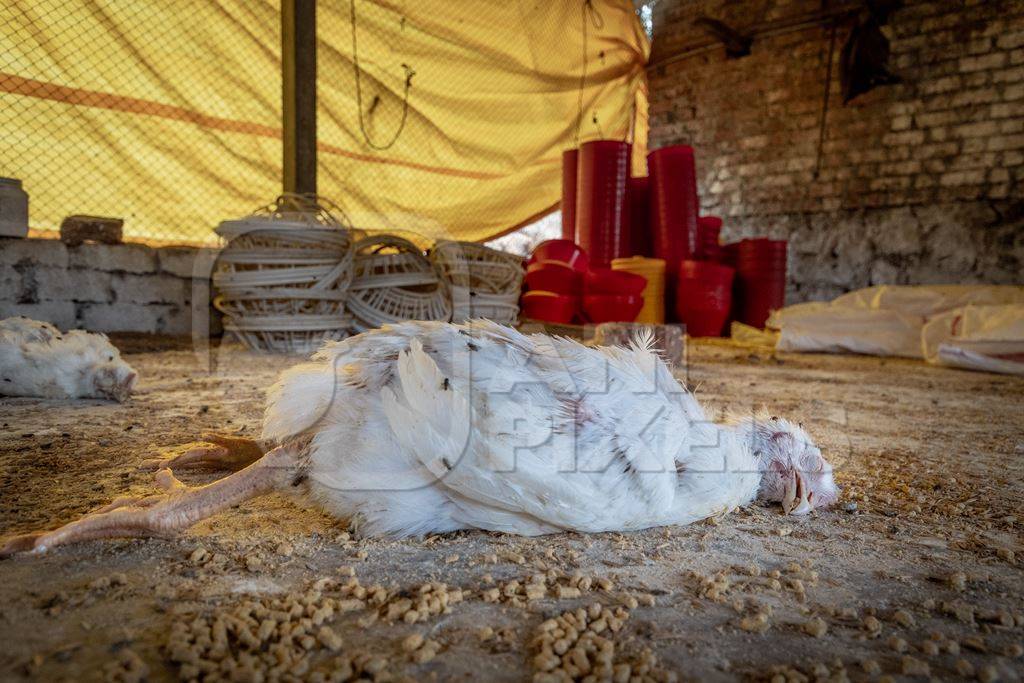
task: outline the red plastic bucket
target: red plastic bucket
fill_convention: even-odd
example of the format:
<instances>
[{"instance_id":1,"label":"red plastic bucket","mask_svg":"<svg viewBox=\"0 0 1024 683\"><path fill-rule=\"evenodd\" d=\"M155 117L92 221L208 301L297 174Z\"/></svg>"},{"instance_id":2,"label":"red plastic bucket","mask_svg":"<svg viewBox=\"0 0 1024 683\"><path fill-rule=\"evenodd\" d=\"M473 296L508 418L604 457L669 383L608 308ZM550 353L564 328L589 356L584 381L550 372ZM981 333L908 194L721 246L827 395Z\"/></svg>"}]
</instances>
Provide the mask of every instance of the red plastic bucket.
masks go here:
<instances>
[{"instance_id":1,"label":"red plastic bucket","mask_svg":"<svg viewBox=\"0 0 1024 683\"><path fill-rule=\"evenodd\" d=\"M578 244L588 253L592 266L607 268L614 258L629 256L631 250L629 208L626 193L631 147L629 143L613 140L599 140L582 143L578 157L575 236Z\"/></svg>"},{"instance_id":2,"label":"red plastic bucket","mask_svg":"<svg viewBox=\"0 0 1024 683\"><path fill-rule=\"evenodd\" d=\"M665 259L669 273L674 273L674 269L682 260L690 258L695 254L698 226L698 203L694 149L683 144L659 148L648 155L648 164L650 171L650 220L652 227L652 246L655 257Z\"/></svg>"},{"instance_id":3,"label":"red plastic bucket","mask_svg":"<svg viewBox=\"0 0 1024 683\"><path fill-rule=\"evenodd\" d=\"M721 218L716 216L703 216L698 218L698 232L696 248L697 257L706 260L717 260L720 255L721 249L719 242L719 237L723 222Z\"/></svg>"},{"instance_id":4,"label":"red plastic bucket","mask_svg":"<svg viewBox=\"0 0 1024 683\"><path fill-rule=\"evenodd\" d=\"M735 290L736 304L734 308L734 318L748 325L763 328L770 312L783 307L785 303L786 272L784 267L774 272L754 273L742 270L738 271Z\"/></svg>"},{"instance_id":5,"label":"red plastic bucket","mask_svg":"<svg viewBox=\"0 0 1024 683\"><path fill-rule=\"evenodd\" d=\"M728 266L706 261L684 260L679 265L676 298L676 312L680 322L686 325L688 334L695 337L710 336L720 336L729 318L731 307L734 270Z\"/></svg>"},{"instance_id":6,"label":"red plastic bucket","mask_svg":"<svg viewBox=\"0 0 1024 683\"><path fill-rule=\"evenodd\" d=\"M785 259L787 251L787 242L784 240L772 240L764 238L746 239L740 242L738 248L737 255L740 260L747 259L756 260L781 258Z\"/></svg>"},{"instance_id":7,"label":"red plastic bucket","mask_svg":"<svg viewBox=\"0 0 1024 683\"><path fill-rule=\"evenodd\" d=\"M707 252L712 251L717 252L720 248L718 242L719 234L722 230L722 219L717 216L700 216L697 220L697 255L702 258L708 258Z\"/></svg>"},{"instance_id":8,"label":"red plastic bucket","mask_svg":"<svg viewBox=\"0 0 1024 683\"><path fill-rule=\"evenodd\" d=\"M575 240L575 224L577 181L578 149L571 149L563 152L562 159L562 198L561 203L562 239Z\"/></svg>"},{"instance_id":9,"label":"red plastic bucket","mask_svg":"<svg viewBox=\"0 0 1024 683\"><path fill-rule=\"evenodd\" d=\"M740 282L739 287L742 298L737 304L735 318L741 322L762 329L772 310L777 310L783 306L785 294L784 288L779 288L772 283L752 281L754 282Z\"/></svg>"},{"instance_id":10,"label":"red plastic bucket","mask_svg":"<svg viewBox=\"0 0 1024 683\"><path fill-rule=\"evenodd\" d=\"M721 264L708 261L688 260L684 260L679 265L678 272L680 280L685 279L697 279L709 282L722 282L731 284L734 276L734 269Z\"/></svg>"},{"instance_id":11,"label":"red plastic bucket","mask_svg":"<svg viewBox=\"0 0 1024 683\"><path fill-rule=\"evenodd\" d=\"M649 177L630 177L628 184L628 195L630 208L631 238L631 256L650 256L652 252L652 237L649 216Z\"/></svg>"},{"instance_id":12,"label":"red plastic bucket","mask_svg":"<svg viewBox=\"0 0 1024 683\"><path fill-rule=\"evenodd\" d=\"M721 260L735 267L736 271L733 293L732 319L763 329L770 312L784 306L787 275L787 241L757 238L723 245Z\"/></svg>"},{"instance_id":13,"label":"red plastic bucket","mask_svg":"<svg viewBox=\"0 0 1024 683\"><path fill-rule=\"evenodd\" d=\"M781 259L777 261L752 261L739 260L736 264L736 268L739 272L752 274L757 273L771 273L786 270L786 261Z\"/></svg>"},{"instance_id":14,"label":"red plastic bucket","mask_svg":"<svg viewBox=\"0 0 1024 683\"><path fill-rule=\"evenodd\" d=\"M721 263L735 267L738 259L739 242L732 243L729 243L722 246L721 259Z\"/></svg>"},{"instance_id":15,"label":"red plastic bucket","mask_svg":"<svg viewBox=\"0 0 1024 683\"><path fill-rule=\"evenodd\" d=\"M755 255L741 254L738 255L736 261L739 265L745 263L754 266L760 265L783 264L786 262L786 252L782 251L771 254L759 254Z\"/></svg>"},{"instance_id":16,"label":"red plastic bucket","mask_svg":"<svg viewBox=\"0 0 1024 683\"><path fill-rule=\"evenodd\" d=\"M681 260L692 258L696 253L698 202L694 150L691 146L677 145L655 150L648 155L648 166L650 174L650 221L652 228L652 250L655 257L666 260L666 312L671 315L677 310L673 300L676 294L676 269Z\"/></svg>"}]
</instances>

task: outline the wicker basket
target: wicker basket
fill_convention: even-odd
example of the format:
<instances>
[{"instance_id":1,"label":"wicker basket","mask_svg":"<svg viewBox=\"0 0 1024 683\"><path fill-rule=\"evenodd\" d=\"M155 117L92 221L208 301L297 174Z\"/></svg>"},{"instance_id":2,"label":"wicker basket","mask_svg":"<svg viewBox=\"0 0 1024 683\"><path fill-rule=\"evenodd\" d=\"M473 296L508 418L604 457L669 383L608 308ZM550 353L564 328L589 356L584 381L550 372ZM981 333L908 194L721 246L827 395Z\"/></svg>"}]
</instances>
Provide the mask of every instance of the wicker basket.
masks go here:
<instances>
[{"instance_id":1,"label":"wicker basket","mask_svg":"<svg viewBox=\"0 0 1024 683\"><path fill-rule=\"evenodd\" d=\"M518 301L520 293L506 294L490 294L474 292L470 288L451 285L452 305L452 322L463 322L474 319L485 318L503 324L515 324L519 311Z\"/></svg>"},{"instance_id":2,"label":"wicker basket","mask_svg":"<svg viewBox=\"0 0 1024 683\"><path fill-rule=\"evenodd\" d=\"M219 256L212 282L217 292L213 305L226 315L225 328L252 349L280 353L310 353L327 340L344 338L349 333L352 321L345 309L346 296L353 273L353 233L325 206L326 200L304 195L283 195L273 204L243 219L222 222L216 231L227 243Z\"/></svg>"},{"instance_id":3,"label":"wicker basket","mask_svg":"<svg viewBox=\"0 0 1024 683\"><path fill-rule=\"evenodd\" d=\"M518 304L523 274L522 259L517 256L489 248L481 244L468 242L443 241L436 244L429 255L440 273L450 282L452 295L452 321L461 322L476 318L485 318L504 324L514 324L518 315Z\"/></svg>"},{"instance_id":4,"label":"wicker basket","mask_svg":"<svg viewBox=\"0 0 1024 683\"><path fill-rule=\"evenodd\" d=\"M447 284L438 274L433 265L413 243L403 238L392 235L383 234L364 238L355 244L354 275L350 286L348 308L354 317L354 328L359 331L387 324L411 320L449 320L451 316L451 302Z\"/></svg>"},{"instance_id":5,"label":"wicker basket","mask_svg":"<svg viewBox=\"0 0 1024 683\"><path fill-rule=\"evenodd\" d=\"M523 274L523 263L520 257L472 242L440 241L431 250L430 257L444 277L455 285L469 288L478 293L503 294L519 293Z\"/></svg>"}]
</instances>

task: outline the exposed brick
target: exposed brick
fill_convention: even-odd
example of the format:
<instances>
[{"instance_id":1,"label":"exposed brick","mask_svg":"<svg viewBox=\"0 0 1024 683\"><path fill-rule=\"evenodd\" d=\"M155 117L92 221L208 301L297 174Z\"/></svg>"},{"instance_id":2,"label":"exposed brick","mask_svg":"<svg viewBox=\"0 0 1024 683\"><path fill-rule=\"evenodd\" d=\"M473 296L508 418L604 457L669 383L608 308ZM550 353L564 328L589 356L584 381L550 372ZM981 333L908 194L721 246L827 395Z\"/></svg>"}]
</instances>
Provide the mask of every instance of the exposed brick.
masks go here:
<instances>
[{"instance_id":1,"label":"exposed brick","mask_svg":"<svg viewBox=\"0 0 1024 683\"><path fill-rule=\"evenodd\" d=\"M99 302L110 302L113 297L111 274L102 271L86 269L35 268L34 275L38 299L44 301Z\"/></svg>"},{"instance_id":2,"label":"exposed brick","mask_svg":"<svg viewBox=\"0 0 1024 683\"><path fill-rule=\"evenodd\" d=\"M917 145L925 142L925 132L918 130L914 130L897 133L893 133L886 135L882 138L882 144L887 146L904 145Z\"/></svg>"},{"instance_id":3,"label":"exposed brick","mask_svg":"<svg viewBox=\"0 0 1024 683\"><path fill-rule=\"evenodd\" d=\"M957 126L952 129L952 134L958 137L968 138L973 137L985 137L997 134L999 129L997 123L992 121L983 121L983 122L968 124Z\"/></svg>"},{"instance_id":4,"label":"exposed brick","mask_svg":"<svg viewBox=\"0 0 1024 683\"><path fill-rule=\"evenodd\" d=\"M1003 154L1002 165L1005 167L1024 165L1024 152L1014 151L1008 151Z\"/></svg>"},{"instance_id":5,"label":"exposed brick","mask_svg":"<svg viewBox=\"0 0 1024 683\"><path fill-rule=\"evenodd\" d=\"M995 104L990 107L989 115L993 118L1007 118L1021 115L1021 108L1019 105L1005 104Z\"/></svg>"},{"instance_id":6,"label":"exposed brick","mask_svg":"<svg viewBox=\"0 0 1024 683\"><path fill-rule=\"evenodd\" d=\"M207 270L217 254L215 250L176 249L163 260L166 270L184 269L186 277L156 271L156 251L141 245L90 245L69 249L61 242L54 240L25 239L0 242L0 317L19 314L50 321L64 328L79 326L101 331L162 332L176 334L188 333L192 322L191 302L194 298L202 309L207 309L210 298L210 283L208 279L193 279L191 269L184 266L190 253L199 254ZM219 322L214 319L210 329L219 330Z\"/></svg>"},{"instance_id":7,"label":"exposed brick","mask_svg":"<svg viewBox=\"0 0 1024 683\"><path fill-rule=\"evenodd\" d=\"M904 78L901 85L877 88L847 105L839 104L838 77L831 85L835 106L830 106L818 177L810 178L819 153L817 137L827 41L819 28L756 37L752 57L728 61L718 49L653 72L650 79L651 112L672 111L673 120L657 114L651 117L651 147L687 141L697 147L702 208L726 216L726 238L757 234L788 235L812 263L795 264L790 290L803 299L891 278L901 281L1015 281L1024 267L1024 254L998 245L1019 244L1020 225L1001 225L1000 217L1012 216L1024 182L1024 117L1018 113L1024 96L1024 14L1010 10L1010 0L916 0L894 13L886 31L892 38L893 67ZM691 24L701 13L740 26L755 26L751 17L785 17L814 9L812 0L663 0L655 5L654 54L659 54L660 30L671 32L677 50L704 38ZM931 249L929 234L937 232L946 247ZM869 260L883 264L871 270L860 265ZM954 257L947 248L954 243L961 253ZM818 229L829 241L811 239Z\"/></svg>"},{"instance_id":8,"label":"exposed brick","mask_svg":"<svg viewBox=\"0 0 1024 683\"><path fill-rule=\"evenodd\" d=\"M992 79L993 83L1015 83L1024 80L1024 68L1013 68L1001 70L991 72ZM1024 64L1024 50L1020 50L1020 61L1013 63ZM1016 50L1011 56L1011 61L1015 58Z\"/></svg>"},{"instance_id":9,"label":"exposed brick","mask_svg":"<svg viewBox=\"0 0 1024 683\"><path fill-rule=\"evenodd\" d=\"M890 127L892 131L902 131L910 128L913 121L913 117L907 115L895 116L891 121Z\"/></svg>"},{"instance_id":10,"label":"exposed brick","mask_svg":"<svg viewBox=\"0 0 1024 683\"><path fill-rule=\"evenodd\" d=\"M999 101L1000 97L999 91L995 88L991 87L990 88L978 89L959 92L951 96L949 102L949 106L955 108L981 104L987 104Z\"/></svg>"},{"instance_id":11,"label":"exposed brick","mask_svg":"<svg viewBox=\"0 0 1024 683\"><path fill-rule=\"evenodd\" d=\"M78 309L78 325L85 329L103 332L130 332L153 333L165 332L168 326L168 320L178 313L176 307L169 305L116 303L112 304L81 304Z\"/></svg>"},{"instance_id":12,"label":"exposed brick","mask_svg":"<svg viewBox=\"0 0 1024 683\"><path fill-rule=\"evenodd\" d=\"M108 245L104 244L84 244L77 247L68 249L70 265L74 267L89 268L112 272L147 273L156 272L156 255L153 249L145 245L135 244Z\"/></svg>"},{"instance_id":13,"label":"exposed brick","mask_svg":"<svg viewBox=\"0 0 1024 683\"><path fill-rule=\"evenodd\" d=\"M999 36L996 41L996 45L1001 49L1005 49L1007 50L1017 48L1024 46L1024 31L1013 31L1015 32L1005 33Z\"/></svg>"},{"instance_id":14,"label":"exposed brick","mask_svg":"<svg viewBox=\"0 0 1024 683\"><path fill-rule=\"evenodd\" d=\"M1005 53L997 52L981 56L964 58L959 61L959 71L962 73L998 68L1004 65L1007 61L1007 57Z\"/></svg>"},{"instance_id":15,"label":"exposed brick","mask_svg":"<svg viewBox=\"0 0 1024 683\"><path fill-rule=\"evenodd\" d=\"M987 144L987 149L994 151L1000 151L1024 148L1024 135L1015 135L1013 136L1001 136L988 139Z\"/></svg>"},{"instance_id":16,"label":"exposed brick","mask_svg":"<svg viewBox=\"0 0 1024 683\"><path fill-rule=\"evenodd\" d=\"M0 264L0 299L9 300L16 300L22 285L22 274L19 269L16 269L12 266Z\"/></svg>"},{"instance_id":17,"label":"exposed brick","mask_svg":"<svg viewBox=\"0 0 1024 683\"><path fill-rule=\"evenodd\" d=\"M212 266L218 250L208 248L180 247L163 247L156 250L157 254L159 271L184 278L191 278L197 275L207 277L212 271Z\"/></svg>"},{"instance_id":18,"label":"exposed brick","mask_svg":"<svg viewBox=\"0 0 1024 683\"><path fill-rule=\"evenodd\" d=\"M0 319L19 315L42 321L48 322L63 330L71 329L76 327L76 312L74 303L65 301L56 301L32 303L21 303L10 301L0 300Z\"/></svg>"},{"instance_id":19,"label":"exposed brick","mask_svg":"<svg viewBox=\"0 0 1024 683\"><path fill-rule=\"evenodd\" d=\"M186 284L192 281L166 274L158 274L138 275L126 273L112 275L112 285L114 293L114 300L118 303L124 302L140 304L153 304L158 303L183 304L187 297Z\"/></svg>"},{"instance_id":20,"label":"exposed brick","mask_svg":"<svg viewBox=\"0 0 1024 683\"><path fill-rule=\"evenodd\" d=\"M1014 85L1005 87L1002 97L1003 101L1011 102L1024 99L1024 85Z\"/></svg>"},{"instance_id":21,"label":"exposed brick","mask_svg":"<svg viewBox=\"0 0 1024 683\"><path fill-rule=\"evenodd\" d=\"M0 237L0 264L13 265L20 263L27 263L35 265L58 267L67 267L69 262L68 251L64 244L58 240L41 239L5 238Z\"/></svg>"},{"instance_id":22,"label":"exposed brick","mask_svg":"<svg viewBox=\"0 0 1024 683\"><path fill-rule=\"evenodd\" d=\"M918 126L922 128L927 128L947 125L960 122L961 115L958 111L946 110L944 111L922 113L915 116L915 121Z\"/></svg>"},{"instance_id":23,"label":"exposed brick","mask_svg":"<svg viewBox=\"0 0 1024 683\"><path fill-rule=\"evenodd\" d=\"M979 170L972 170L947 173L942 175L939 180L940 185L944 187L949 187L961 185L975 185L985 183L985 170L977 169Z\"/></svg>"},{"instance_id":24,"label":"exposed brick","mask_svg":"<svg viewBox=\"0 0 1024 683\"><path fill-rule=\"evenodd\" d=\"M920 93L927 95L948 92L958 90L962 84L962 79L957 76L948 76L942 78L923 82L919 85Z\"/></svg>"},{"instance_id":25,"label":"exposed brick","mask_svg":"<svg viewBox=\"0 0 1024 683\"><path fill-rule=\"evenodd\" d=\"M1024 118L1018 117L1012 119L1000 121L999 124L999 128L1000 134L1012 134L1024 132Z\"/></svg>"}]
</instances>

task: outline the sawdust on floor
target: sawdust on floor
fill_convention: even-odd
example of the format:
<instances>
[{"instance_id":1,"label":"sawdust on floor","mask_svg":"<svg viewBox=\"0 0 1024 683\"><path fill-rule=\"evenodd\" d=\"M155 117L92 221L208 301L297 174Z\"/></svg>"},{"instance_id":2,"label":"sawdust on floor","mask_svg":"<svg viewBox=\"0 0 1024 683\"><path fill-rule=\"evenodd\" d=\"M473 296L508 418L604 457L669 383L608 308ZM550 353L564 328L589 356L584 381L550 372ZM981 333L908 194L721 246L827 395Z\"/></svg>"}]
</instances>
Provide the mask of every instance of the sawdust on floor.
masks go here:
<instances>
[{"instance_id":1,"label":"sawdust on floor","mask_svg":"<svg viewBox=\"0 0 1024 683\"><path fill-rule=\"evenodd\" d=\"M860 357L780 355L714 343L690 345L685 378L714 416L760 408L803 422L833 464L844 495L833 510L797 520L760 505L689 527L591 535L569 533L532 539L477 532L399 541L357 538L340 522L275 496L253 501L201 523L179 538L94 542L0 563L0 680L169 680L196 675L246 680L235 638L201 670L182 660L181 643L203 640L218 617L301 603L311 589L329 634L303 641L309 654L280 677L294 680L345 680L344 675L413 680L529 680L542 665L535 636L548 619L593 603L629 611L614 639L616 653L631 654L635 674L645 647L657 662L650 675L675 671L681 680L851 680L976 677L982 680L1020 680L1024 666L1024 576L1020 543L1024 497L1024 380L929 367L917 362ZM130 346L128 359L140 372L139 392L126 404L0 398L0 536L62 524L122 494L149 492L152 474L136 469L139 462L208 430L258 432L264 390L293 359L256 356L226 345L213 372L205 370L190 348L144 344ZM387 619L389 607L433 580L462 598L412 618ZM178 476L191 485L217 476L183 471Z\"/></svg>"}]
</instances>

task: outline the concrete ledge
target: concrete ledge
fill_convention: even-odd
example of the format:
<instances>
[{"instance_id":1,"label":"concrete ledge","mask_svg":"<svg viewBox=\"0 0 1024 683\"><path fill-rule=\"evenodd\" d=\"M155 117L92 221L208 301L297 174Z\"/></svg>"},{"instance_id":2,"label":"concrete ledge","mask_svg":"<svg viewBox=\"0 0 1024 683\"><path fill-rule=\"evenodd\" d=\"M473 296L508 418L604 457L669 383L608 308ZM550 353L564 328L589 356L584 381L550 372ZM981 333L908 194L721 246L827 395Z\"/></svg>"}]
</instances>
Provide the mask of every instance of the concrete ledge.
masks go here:
<instances>
[{"instance_id":1,"label":"concrete ledge","mask_svg":"<svg viewBox=\"0 0 1024 683\"><path fill-rule=\"evenodd\" d=\"M175 247L164 247L156 249L159 271L183 278L208 278L219 250L211 248Z\"/></svg>"},{"instance_id":2,"label":"concrete ledge","mask_svg":"<svg viewBox=\"0 0 1024 683\"><path fill-rule=\"evenodd\" d=\"M190 334L193 326L193 295L200 301L200 316L210 320L199 320L199 328L217 333L221 331L220 316L209 306L210 286L208 277L217 253L217 249L184 247L153 248L138 244L84 244L70 248L58 240L0 238L0 317L22 315L50 322L63 329L78 327L99 332L135 332L180 335Z\"/></svg>"},{"instance_id":3,"label":"concrete ledge","mask_svg":"<svg viewBox=\"0 0 1024 683\"><path fill-rule=\"evenodd\" d=\"M157 272L156 250L145 245L131 244L112 245L102 244L83 244L79 246L68 248L70 266L100 270L110 272L149 273Z\"/></svg>"}]
</instances>

